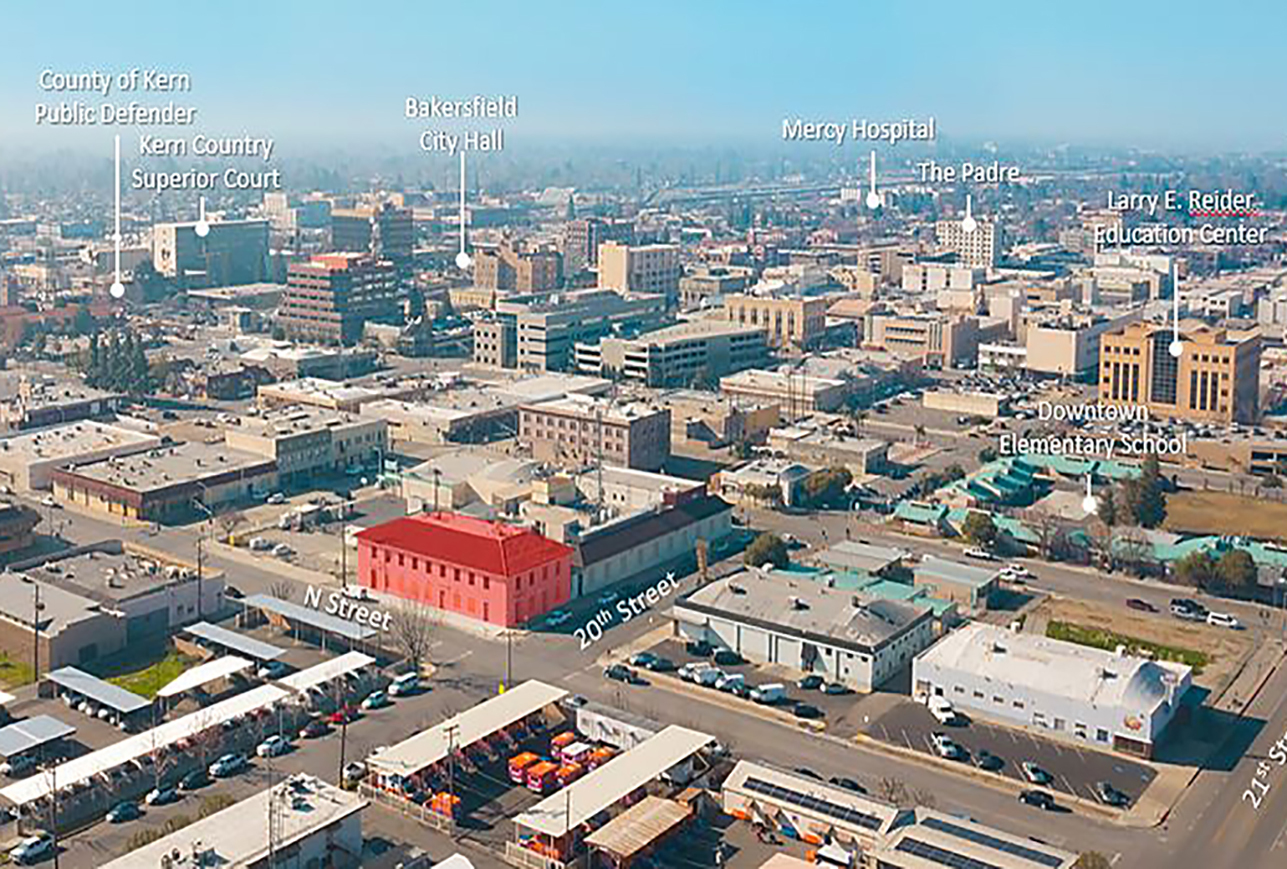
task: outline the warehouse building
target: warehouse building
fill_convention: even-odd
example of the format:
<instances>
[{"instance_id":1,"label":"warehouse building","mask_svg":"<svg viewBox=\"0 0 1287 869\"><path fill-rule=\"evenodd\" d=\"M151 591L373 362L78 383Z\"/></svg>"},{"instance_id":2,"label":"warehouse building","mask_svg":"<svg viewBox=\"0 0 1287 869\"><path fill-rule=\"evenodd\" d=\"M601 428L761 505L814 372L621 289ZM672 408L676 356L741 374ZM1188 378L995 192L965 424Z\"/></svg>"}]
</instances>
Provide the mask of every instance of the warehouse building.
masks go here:
<instances>
[{"instance_id":1,"label":"warehouse building","mask_svg":"<svg viewBox=\"0 0 1287 869\"><path fill-rule=\"evenodd\" d=\"M1001 567L977 567L927 555L914 569L914 585L937 597L957 603L963 612L980 612L988 609L999 588Z\"/></svg>"},{"instance_id":2,"label":"warehouse building","mask_svg":"<svg viewBox=\"0 0 1287 869\"><path fill-rule=\"evenodd\" d=\"M929 608L899 601L881 599L858 592L832 588L807 578L786 579L777 574L751 570L709 584L677 601L672 610L677 635L687 640L705 640L720 648L729 648L754 662L779 664L845 684L856 691L870 692L893 676L934 641L934 617Z\"/></svg>"},{"instance_id":3,"label":"warehouse building","mask_svg":"<svg viewBox=\"0 0 1287 869\"><path fill-rule=\"evenodd\" d=\"M1035 635L1019 633L976 622L947 635L913 662L913 695L919 698L943 697L955 706L983 718L1030 729L1056 739L1148 757L1182 707L1184 695L1191 685L1191 671L1188 666L1078 645Z\"/></svg>"}]
</instances>

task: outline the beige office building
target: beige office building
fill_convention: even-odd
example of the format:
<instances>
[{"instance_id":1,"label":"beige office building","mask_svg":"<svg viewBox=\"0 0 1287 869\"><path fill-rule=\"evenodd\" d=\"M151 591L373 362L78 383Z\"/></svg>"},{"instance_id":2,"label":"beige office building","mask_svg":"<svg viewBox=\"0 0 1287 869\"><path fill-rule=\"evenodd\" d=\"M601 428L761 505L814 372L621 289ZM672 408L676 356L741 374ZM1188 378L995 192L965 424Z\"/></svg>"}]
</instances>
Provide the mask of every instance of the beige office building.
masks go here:
<instances>
[{"instance_id":1,"label":"beige office building","mask_svg":"<svg viewBox=\"0 0 1287 869\"><path fill-rule=\"evenodd\" d=\"M1132 323L1119 332L1102 336L1099 366L1099 399L1102 404L1143 405L1155 416L1221 423L1255 423L1259 416L1259 371L1261 341L1258 331L1236 338L1227 331L1200 324L1182 323L1180 333L1181 354L1176 358L1169 350L1175 334L1170 326L1150 323Z\"/></svg>"},{"instance_id":2,"label":"beige office building","mask_svg":"<svg viewBox=\"0 0 1287 869\"><path fill-rule=\"evenodd\" d=\"M566 398L521 406L519 421L519 441L530 449L534 459L570 466L582 466L596 463L601 455L604 464L646 470L659 470L670 455L670 410L637 402L623 403L581 395L570 395Z\"/></svg>"},{"instance_id":3,"label":"beige office building","mask_svg":"<svg viewBox=\"0 0 1287 869\"><path fill-rule=\"evenodd\" d=\"M928 367L951 367L959 365L972 365L976 360L980 337L978 320L971 316L941 313L882 313L869 315L864 322L864 346L882 349L900 356L919 359Z\"/></svg>"},{"instance_id":4,"label":"beige office building","mask_svg":"<svg viewBox=\"0 0 1287 869\"><path fill-rule=\"evenodd\" d=\"M724 309L726 319L744 325L757 326L766 332L769 345L775 347L793 346L810 347L818 343L825 334L825 320L827 309L835 299L827 297L781 297L740 295L725 296Z\"/></svg>"},{"instance_id":5,"label":"beige office building","mask_svg":"<svg viewBox=\"0 0 1287 869\"><path fill-rule=\"evenodd\" d=\"M935 233L938 244L956 254L958 263L967 267L986 268L994 267L999 261L1002 248L1002 234L999 226L992 222L974 218L975 226L972 231L967 231L961 220L940 220L935 225Z\"/></svg>"},{"instance_id":6,"label":"beige office building","mask_svg":"<svg viewBox=\"0 0 1287 869\"><path fill-rule=\"evenodd\" d=\"M609 240L600 245L598 252L599 287L623 291L664 295L669 302L678 298L681 271L679 249L676 245L658 244L635 246Z\"/></svg>"}]
</instances>

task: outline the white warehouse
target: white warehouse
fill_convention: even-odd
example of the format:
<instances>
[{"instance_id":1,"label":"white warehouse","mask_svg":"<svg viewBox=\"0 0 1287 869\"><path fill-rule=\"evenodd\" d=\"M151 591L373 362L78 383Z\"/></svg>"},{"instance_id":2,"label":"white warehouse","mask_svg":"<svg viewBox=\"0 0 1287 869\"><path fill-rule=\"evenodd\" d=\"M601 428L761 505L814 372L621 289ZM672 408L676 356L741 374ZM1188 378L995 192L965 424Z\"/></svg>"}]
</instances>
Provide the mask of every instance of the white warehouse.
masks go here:
<instances>
[{"instance_id":1,"label":"white warehouse","mask_svg":"<svg viewBox=\"0 0 1287 869\"><path fill-rule=\"evenodd\" d=\"M930 608L829 587L824 583L805 578L789 579L779 573L751 569L711 583L676 601L672 611L677 634L684 639L705 640L718 648L730 648L753 662L779 664L844 684L857 691L869 692L899 672L914 656L934 642L934 619Z\"/></svg>"},{"instance_id":2,"label":"white warehouse","mask_svg":"<svg viewBox=\"0 0 1287 869\"><path fill-rule=\"evenodd\" d=\"M1182 699L1192 683L1189 666L1116 653L973 622L948 635L916 658L913 664L913 695L920 700L932 695L949 700L957 709L999 722L1029 728L1066 741L1148 757L1181 706Z\"/></svg>"}]
</instances>

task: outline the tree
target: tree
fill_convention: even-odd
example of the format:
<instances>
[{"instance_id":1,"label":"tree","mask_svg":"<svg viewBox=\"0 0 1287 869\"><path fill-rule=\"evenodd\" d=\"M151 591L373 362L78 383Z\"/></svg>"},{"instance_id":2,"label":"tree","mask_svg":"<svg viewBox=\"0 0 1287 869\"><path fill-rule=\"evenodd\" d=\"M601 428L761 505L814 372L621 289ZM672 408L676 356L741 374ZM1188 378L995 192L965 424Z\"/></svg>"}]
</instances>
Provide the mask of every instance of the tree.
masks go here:
<instances>
[{"instance_id":1,"label":"tree","mask_svg":"<svg viewBox=\"0 0 1287 869\"><path fill-rule=\"evenodd\" d=\"M244 513L240 511L231 511L217 516L217 521L221 531L225 539L229 537L235 529L247 521Z\"/></svg>"},{"instance_id":2,"label":"tree","mask_svg":"<svg viewBox=\"0 0 1287 869\"><path fill-rule=\"evenodd\" d=\"M1097 510L1097 516L1107 527L1112 528L1117 524L1119 518L1113 488L1109 487L1103 493L1098 501Z\"/></svg>"},{"instance_id":3,"label":"tree","mask_svg":"<svg viewBox=\"0 0 1287 869\"><path fill-rule=\"evenodd\" d=\"M287 601L292 599L295 593L296 587L292 581L284 579L277 579L269 586L269 595L280 600Z\"/></svg>"},{"instance_id":4,"label":"tree","mask_svg":"<svg viewBox=\"0 0 1287 869\"><path fill-rule=\"evenodd\" d=\"M815 508L832 506L843 501L845 493L852 480L852 473L845 467L833 467L816 472L805 479L803 487L806 504Z\"/></svg>"},{"instance_id":5,"label":"tree","mask_svg":"<svg viewBox=\"0 0 1287 869\"><path fill-rule=\"evenodd\" d=\"M1166 515L1166 507L1162 480L1156 455L1149 455L1143 463L1140 476L1123 484L1123 504L1128 518L1132 519L1134 523L1147 528L1154 528L1160 526Z\"/></svg>"},{"instance_id":6,"label":"tree","mask_svg":"<svg viewBox=\"0 0 1287 869\"><path fill-rule=\"evenodd\" d=\"M908 802L909 796L907 786L899 779L888 775L877 780L875 791L877 797L890 804L897 806L903 806Z\"/></svg>"},{"instance_id":7,"label":"tree","mask_svg":"<svg viewBox=\"0 0 1287 869\"><path fill-rule=\"evenodd\" d=\"M981 463L986 464L993 462L998 458L998 454L995 448L989 447L985 447L979 451L978 458Z\"/></svg>"},{"instance_id":8,"label":"tree","mask_svg":"<svg viewBox=\"0 0 1287 869\"><path fill-rule=\"evenodd\" d=\"M1098 852L1085 852L1081 854L1073 865L1073 869L1112 869L1112 865L1108 858Z\"/></svg>"},{"instance_id":9,"label":"tree","mask_svg":"<svg viewBox=\"0 0 1287 869\"><path fill-rule=\"evenodd\" d=\"M998 531L994 522L988 513L981 511L971 511L967 515L962 525L962 534L973 544L989 548L996 542Z\"/></svg>"},{"instance_id":10,"label":"tree","mask_svg":"<svg viewBox=\"0 0 1287 869\"><path fill-rule=\"evenodd\" d=\"M788 549L784 541L776 535L766 532L757 536L746 549L744 553L744 561L747 565L754 566L769 564L779 568L787 566L789 559Z\"/></svg>"},{"instance_id":11,"label":"tree","mask_svg":"<svg viewBox=\"0 0 1287 869\"><path fill-rule=\"evenodd\" d=\"M389 631L396 646L410 662L415 672L419 672L423 663L427 660L438 620L438 611L423 601L412 599L402 599L392 611L389 620Z\"/></svg>"},{"instance_id":12,"label":"tree","mask_svg":"<svg viewBox=\"0 0 1287 869\"><path fill-rule=\"evenodd\" d=\"M1215 561L1209 554L1203 551L1194 551L1178 560L1173 567L1174 574L1178 582L1184 585L1199 588L1209 583L1215 574Z\"/></svg>"},{"instance_id":13,"label":"tree","mask_svg":"<svg viewBox=\"0 0 1287 869\"><path fill-rule=\"evenodd\" d=\"M1214 577L1228 591L1245 594L1256 590L1258 573L1253 559L1245 550L1233 549L1223 553L1215 564Z\"/></svg>"},{"instance_id":14,"label":"tree","mask_svg":"<svg viewBox=\"0 0 1287 869\"><path fill-rule=\"evenodd\" d=\"M1127 569L1142 575L1148 569L1156 564L1152 545L1140 528L1129 527L1122 530L1116 537L1113 545L1115 558Z\"/></svg>"}]
</instances>

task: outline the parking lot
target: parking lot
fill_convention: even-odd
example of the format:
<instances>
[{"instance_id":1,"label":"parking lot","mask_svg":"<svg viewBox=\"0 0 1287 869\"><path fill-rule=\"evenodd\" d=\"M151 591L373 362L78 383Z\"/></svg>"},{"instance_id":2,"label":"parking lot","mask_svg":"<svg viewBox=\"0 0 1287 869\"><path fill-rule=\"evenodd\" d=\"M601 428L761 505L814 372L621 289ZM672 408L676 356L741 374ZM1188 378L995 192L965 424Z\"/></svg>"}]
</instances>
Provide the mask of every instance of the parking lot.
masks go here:
<instances>
[{"instance_id":1,"label":"parking lot","mask_svg":"<svg viewBox=\"0 0 1287 869\"><path fill-rule=\"evenodd\" d=\"M974 764L980 752L988 752L1004 761L998 774L1033 787L1025 780L1020 764L1031 761L1052 775L1054 782L1043 789L1097 801L1093 788L1097 782L1106 781L1130 797L1132 803L1142 794L1157 774L1152 767L1123 757L1041 738L1018 729L993 725L966 717L964 725L945 726L937 721L924 706L909 700L896 705L866 729L869 736L912 750L938 756L931 739L933 732L943 732L968 752L968 760L959 761Z\"/></svg>"}]
</instances>

